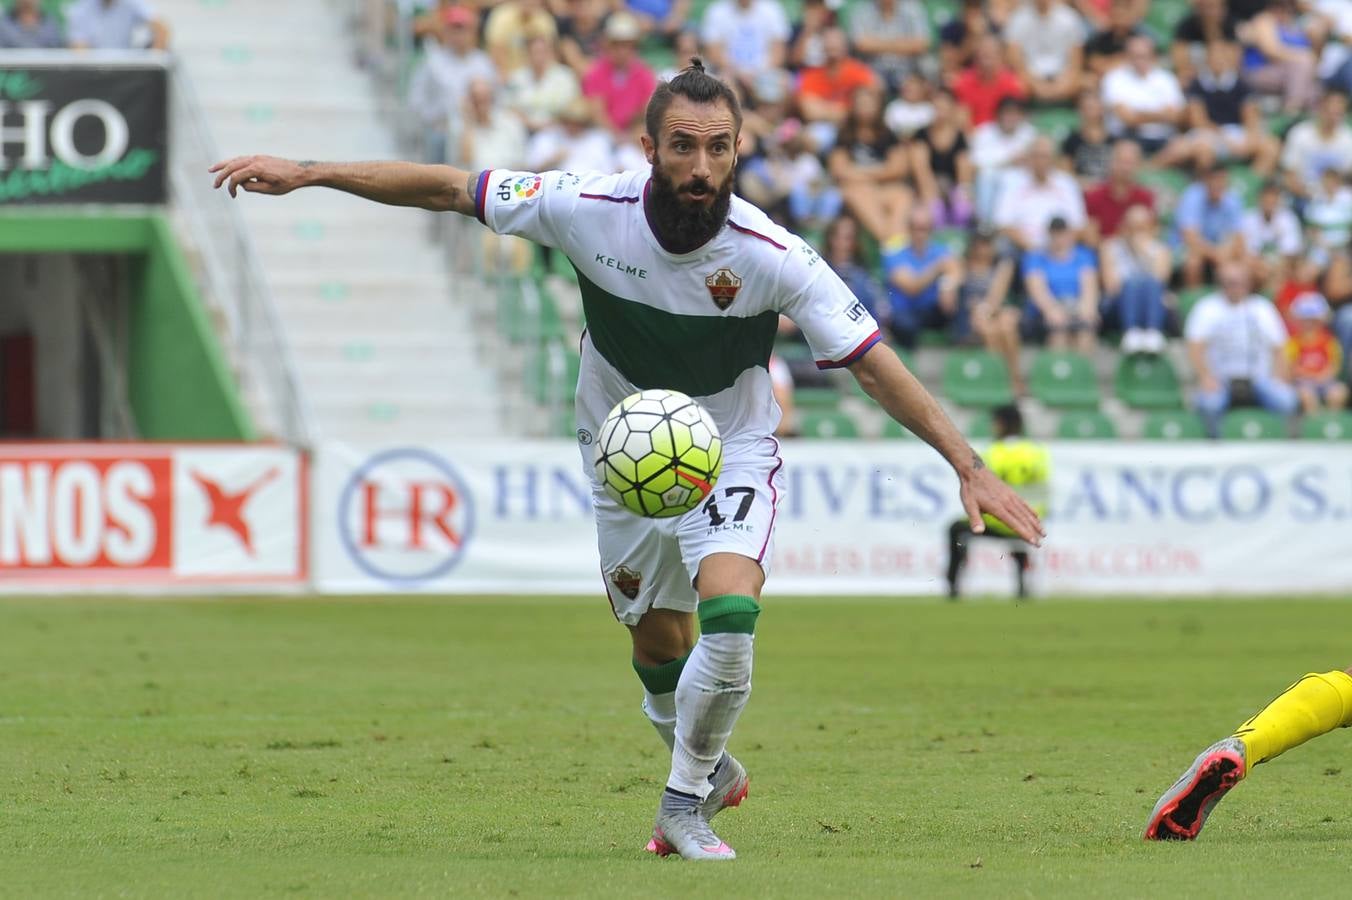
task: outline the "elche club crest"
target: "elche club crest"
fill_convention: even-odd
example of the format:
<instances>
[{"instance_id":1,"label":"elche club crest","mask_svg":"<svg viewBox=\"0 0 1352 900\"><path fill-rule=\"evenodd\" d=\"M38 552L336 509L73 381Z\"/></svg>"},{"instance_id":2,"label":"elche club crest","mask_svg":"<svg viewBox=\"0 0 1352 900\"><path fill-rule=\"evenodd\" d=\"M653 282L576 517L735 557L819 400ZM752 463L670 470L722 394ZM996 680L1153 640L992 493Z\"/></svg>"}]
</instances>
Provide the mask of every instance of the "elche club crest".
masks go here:
<instances>
[{"instance_id":1,"label":"elche club crest","mask_svg":"<svg viewBox=\"0 0 1352 900\"><path fill-rule=\"evenodd\" d=\"M721 268L705 279L706 286L715 305L721 310L727 309L734 300L742 285L742 278L728 268Z\"/></svg>"},{"instance_id":2,"label":"elche club crest","mask_svg":"<svg viewBox=\"0 0 1352 900\"><path fill-rule=\"evenodd\" d=\"M625 597L631 600L635 600L640 590L641 580L641 574L636 572L624 565L618 565L609 575L609 580Z\"/></svg>"}]
</instances>

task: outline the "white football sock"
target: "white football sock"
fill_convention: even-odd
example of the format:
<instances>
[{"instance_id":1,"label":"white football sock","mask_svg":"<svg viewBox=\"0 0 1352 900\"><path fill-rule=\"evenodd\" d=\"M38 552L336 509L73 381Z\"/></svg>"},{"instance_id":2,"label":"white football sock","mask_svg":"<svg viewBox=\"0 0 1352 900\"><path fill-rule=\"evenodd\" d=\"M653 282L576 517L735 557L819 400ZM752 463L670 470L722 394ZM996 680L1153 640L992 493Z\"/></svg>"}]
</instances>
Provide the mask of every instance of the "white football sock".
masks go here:
<instances>
[{"instance_id":1,"label":"white football sock","mask_svg":"<svg viewBox=\"0 0 1352 900\"><path fill-rule=\"evenodd\" d=\"M674 746L677 717L676 691L656 695L645 689L644 695L643 710L669 751L673 750Z\"/></svg>"},{"instance_id":2,"label":"white football sock","mask_svg":"<svg viewBox=\"0 0 1352 900\"><path fill-rule=\"evenodd\" d=\"M734 726L750 695L753 652L753 634L732 632L702 634L686 663L674 695L677 714L671 773L667 785L670 789L705 799L711 787L709 778L724 751Z\"/></svg>"}]
</instances>

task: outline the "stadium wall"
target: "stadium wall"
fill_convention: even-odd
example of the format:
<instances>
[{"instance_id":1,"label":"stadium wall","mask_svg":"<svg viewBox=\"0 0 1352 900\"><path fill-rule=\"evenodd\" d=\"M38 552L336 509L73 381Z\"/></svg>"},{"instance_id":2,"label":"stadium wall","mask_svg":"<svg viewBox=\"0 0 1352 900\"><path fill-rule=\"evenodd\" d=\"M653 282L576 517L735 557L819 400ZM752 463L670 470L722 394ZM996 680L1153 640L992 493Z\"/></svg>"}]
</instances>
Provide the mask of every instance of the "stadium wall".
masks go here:
<instances>
[{"instance_id":1,"label":"stadium wall","mask_svg":"<svg viewBox=\"0 0 1352 900\"><path fill-rule=\"evenodd\" d=\"M126 254L135 262L130 268L130 363L127 375L129 399L140 437L153 440L253 440L256 435L194 281L168 221L161 213L118 214L51 214L30 212L6 214L0 220L0 253L21 254L60 253Z\"/></svg>"}]
</instances>

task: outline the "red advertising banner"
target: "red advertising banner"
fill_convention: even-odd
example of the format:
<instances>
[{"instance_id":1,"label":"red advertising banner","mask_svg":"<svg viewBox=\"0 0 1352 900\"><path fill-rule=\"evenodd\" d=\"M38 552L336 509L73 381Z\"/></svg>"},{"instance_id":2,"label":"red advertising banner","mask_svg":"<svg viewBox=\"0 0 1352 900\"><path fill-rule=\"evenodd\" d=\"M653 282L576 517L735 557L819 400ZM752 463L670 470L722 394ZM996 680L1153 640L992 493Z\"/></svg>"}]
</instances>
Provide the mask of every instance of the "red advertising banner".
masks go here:
<instances>
[{"instance_id":1,"label":"red advertising banner","mask_svg":"<svg viewBox=\"0 0 1352 900\"><path fill-rule=\"evenodd\" d=\"M307 577L307 475L304 457L290 448L237 445L71 444L0 444L0 583L65 583L89 585L166 582L252 583L267 584L303 582Z\"/></svg>"}]
</instances>

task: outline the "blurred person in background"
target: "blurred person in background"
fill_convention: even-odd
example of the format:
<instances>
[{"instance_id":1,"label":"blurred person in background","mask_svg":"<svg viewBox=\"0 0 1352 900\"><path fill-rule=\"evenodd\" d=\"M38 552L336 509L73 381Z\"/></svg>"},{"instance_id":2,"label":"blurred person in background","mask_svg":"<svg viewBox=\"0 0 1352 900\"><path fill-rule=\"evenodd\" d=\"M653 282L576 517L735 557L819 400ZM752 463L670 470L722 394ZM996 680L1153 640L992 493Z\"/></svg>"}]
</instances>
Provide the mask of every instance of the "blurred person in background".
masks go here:
<instances>
[{"instance_id":1,"label":"blurred person in background","mask_svg":"<svg viewBox=\"0 0 1352 900\"><path fill-rule=\"evenodd\" d=\"M535 132L552 124L556 118L580 96L581 90L578 79L572 69L559 60L555 47L546 37L536 37L529 41L527 47L527 64L511 74L506 83L506 102L522 119L529 131Z\"/></svg>"},{"instance_id":2,"label":"blurred person in background","mask_svg":"<svg viewBox=\"0 0 1352 900\"><path fill-rule=\"evenodd\" d=\"M1096 90L1086 90L1081 92L1077 106L1078 116L1077 127L1068 133L1061 143L1060 151L1072 173L1085 185L1100 181L1107 176L1114 142L1107 130L1104 108L1100 97Z\"/></svg>"},{"instance_id":3,"label":"blurred person in background","mask_svg":"<svg viewBox=\"0 0 1352 900\"><path fill-rule=\"evenodd\" d=\"M1174 72L1181 83L1188 83L1195 78L1196 70L1203 65L1207 46L1217 42L1233 44L1239 41L1236 19L1230 14L1226 0L1194 0L1189 13L1179 20L1175 27L1170 52Z\"/></svg>"},{"instance_id":4,"label":"blurred person in background","mask_svg":"<svg viewBox=\"0 0 1352 900\"><path fill-rule=\"evenodd\" d=\"M918 204L910 213L908 225L909 242L902 246L883 247L883 266L888 282L890 313L887 317L888 327L895 342L909 349L914 349L922 330L944 328L957 310L957 293L961 272L958 261L944 244L933 240L933 222L927 209Z\"/></svg>"},{"instance_id":5,"label":"blurred person in background","mask_svg":"<svg viewBox=\"0 0 1352 900\"><path fill-rule=\"evenodd\" d=\"M1083 24L1074 11L1060 0L1029 0L1013 10L1003 30L1010 64L1028 92L1028 97L1033 103L1058 104L1071 102L1079 92L1084 64L1083 47L1085 38Z\"/></svg>"},{"instance_id":6,"label":"blurred person in background","mask_svg":"<svg viewBox=\"0 0 1352 900\"><path fill-rule=\"evenodd\" d=\"M1143 207L1153 213L1155 206L1155 197L1152 191L1139 182L1141 155L1140 147L1129 140L1120 140L1111 146L1106 180L1084 192L1084 198L1087 221L1085 244L1098 247L1102 240L1114 237L1128 212L1132 207Z\"/></svg>"},{"instance_id":7,"label":"blurred person in background","mask_svg":"<svg viewBox=\"0 0 1352 900\"><path fill-rule=\"evenodd\" d=\"M941 26L939 33L939 55L941 72L946 80L950 80L960 72L973 64L976 46L983 37L998 33L998 27L990 16L983 0L962 0L959 10L953 18Z\"/></svg>"},{"instance_id":8,"label":"blurred person in background","mask_svg":"<svg viewBox=\"0 0 1352 900\"><path fill-rule=\"evenodd\" d=\"M605 48L606 37L605 31L609 16L608 3L604 0L566 0L566 14L556 18L559 32L560 55L564 62L571 67L580 78L584 76L595 60L601 56ZM630 13L623 13L633 19L635 31L642 37L642 27L638 18Z\"/></svg>"},{"instance_id":9,"label":"blurred person in background","mask_svg":"<svg viewBox=\"0 0 1352 900\"><path fill-rule=\"evenodd\" d=\"M1024 163L1038 134L1034 126L1028 122L1024 102L1015 98L1007 98L1001 103L996 119L973 129L970 147L975 176L974 182L976 215L978 222L985 224L993 220L1000 190L1007 174Z\"/></svg>"},{"instance_id":10,"label":"blurred person in background","mask_svg":"<svg viewBox=\"0 0 1352 900\"><path fill-rule=\"evenodd\" d=\"M609 172L619 171L616 158L614 141L609 130L596 125L593 106L581 97L576 97L560 111L556 122L538 131L529 141L526 151L526 168L535 171L560 170L574 172L592 171Z\"/></svg>"},{"instance_id":11,"label":"blurred person in background","mask_svg":"<svg viewBox=\"0 0 1352 900\"><path fill-rule=\"evenodd\" d=\"M1300 399L1288 380L1288 366L1285 350L1287 335L1276 309L1266 298L1251 292L1248 268L1242 261L1227 261L1219 267L1220 292L1201 298L1190 312L1184 327L1184 335L1198 386L1194 402L1210 437L1218 437L1221 417L1232 406L1256 405L1283 416L1296 413Z\"/></svg>"},{"instance_id":12,"label":"blurred person in background","mask_svg":"<svg viewBox=\"0 0 1352 900\"><path fill-rule=\"evenodd\" d=\"M1306 293L1320 293L1321 268L1315 259L1308 255L1296 260L1275 293L1273 302L1289 334L1295 331L1295 323L1290 314L1290 308L1296 297Z\"/></svg>"},{"instance_id":13,"label":"blurred person in background","mask_svg":"<svg viewBox=\"0 0 1352 900\"><path fill-rule=\"evenodd\" d=\"M462 163L477 171L492 167L485 160L495 160L498 167L520 169L525 165L527 132L520 119L504 104L499 102L494 82L486 79L474 79L466 91L464 125L460 156Z\"/></svg>"},{"instance_id":14,"label":"blurred person in background","mask_svg":"<svg viewBox=\"0 0 1352 900\"><path fill-rule=\"evenodd\" d=\"M914 196L907 182L909 162L905 145L887 128L882 118L883 109L879 92L871 88L856 91L851 107L828 157L828 172L836 182L846 206L879 243L883 244L905 233L906 221Z\"/></svg>"},{"instance_id":15,"label":"blurred person in background","mask_svg":"<svg viewBox=\"0 0 1352 900\"><path fill-rule=\"evenodd\" d=\"M1304 219L1307 226L1311 255L1324 266L1346 250L1352 234L1352 190L1347 183L1347 178L1330 166L1323 170L1316 189L1311 193L1304 207Z\"/></svg>"},{"instance_id":16,"label":"blurred person in background","mask_svg":"<svg viewBox=\"0 0 1352 900\"><path fill-rule=\"evenodd\" d=\"M56 17L44 11L38 0L15 0L12 7L0 15L0 49L56 49L66 47L66 39L60 23Z\"/></svg>"},{"instance_id":17,"label":"blurred person in background","mask_svg":"<svg viewBox=\"0 0 1352 900\"><path fill-rule=\"evenodd\" d=\"M1239 224L1243 214L1243 203L1237 191L1231 188L1228 171L1219 164L1199 172L1198 177L1181 193L1175 208L1175 226L1183 249L1182 278L1184 286L1195 286L1212 281L1220 265L1228 260L1244 260L1245 248Z\"/></svg>"},{"instance_id":18,"label":"blurred person in background","mask_svg":"<svg viewBox=\"0 0 1352 900\"><path fill-rule=\"evenodd\" d=\"M1087 69L1094 81L1101 79L1110 70L1126 62L1126 45L1131 38L1140 35L1150 37L1141 23L1148 5L1134 0L1111 0L1108 8L1106 24L1086 41L1084 49Z\"/></svg>"},{"instance_id":19,"label":"blurred person in background","mask_svg":"<svg viewBox=\"0 0 1352 900\"><path fill-rule=\"evenodd\" d=\"M1158 237L1154 214L1147 206L1131 206L1124 217L1120 233L1104 242L1100 248L1099 259L1105 296L1105 318L1115 322L1122 331L1121 350L1127 354L1145 353L1158 354L1166 350L1165 327L1167 314L1164 298L1172 267L1171 253L1166 243Z\"/></svg>"},{"instance_id":20,"label":"blurred person in background","mask_svg":"<svg viewBox=\"0 0 1352 900\"><path fill-rule=\"evenodd\" d=\"M559 37L556 19L541 0L504 0L492 5L484 23L483 36L484 47L503 77L508 77L517 69L526 64L526 45L533 37L543 37L555 43Z\"/></svg>"},{"instance_id":21,"label":"blurred person in background","mask_svg":"<svg viewBox=\"0 0 1352 900\"><path fill-rule=\"evenodd\" d=\"M793 24L789 42L788 66L795 71L824 66L826 62L824 39L825 33L831 29L839 27L839 18L833 4L829 4L823 0L805 0L798 21Z\"/></svg>"},{"instance_id":22,"label":"blurred person in background","mask_svg":"<svg viewBox=\"0 0 1352 900\"><path fill-rule=\"evenodd\" d=\"M1343 356L1339 343L1328 326L1330 307L1323 295L1311 292L1297 297L1289 308L1295 327L1286 344L1286 353L1291 367L1292 379L1304 413L1311 414L1326 410L1342 410L1347 406L1348 386L1340 380L1343 370Z\"/></svg>"},{"instance_id":23,"label":"blurred person in background","mask_svg":"<svg viewBox=\"0 0 1352 900\"><path fill-rule=\"evenodd\" d=\"M1023 100L1027 95L1027 90L1019 76L1005 62L1003 45L997 36L987 35L976 42L972 65L954 76L951 85L955 96L967 113L969 127L975 128L994 120L1003 102L1012 99Z\"/></svg>"},{"instance_id":24,"label":"blurred person in background","mask_svg":"<svg viewBox=\"0 0 1352 900\"><path fill-rule=\"evenodd\" d=\"M1264 289L1275 288L1291 269L1302 250L1302 235L1300 221L1285 203L1280 185L1274 181L1267 181L1260 188L1257 206L1244 212L1239 228L1250 262L1253 281ZM1352 218L1352 195L1348 195L1347 215Z\"/></svg>"},{"instance_id":25,"label":"blurred person in background","mask_svg":"<svg viewBox=\"0 0 1352 900\"><path fill-rule=\"evenodd\" d=\"M1051 350L1075 350L1091 358L1097 347L1097 331L1099 323L1099 297L1097 264L1093 252L1077 243L1075 233L1065 219L1056 216L1047 227L1046 250L1034 250L1023 255L1021 266L1026 298L1022 320L1022 335L1029 343L1043 343Z\"/></svg>"},{"instance_id":26,"label":"blurred person in background","mask_svg":"<svg viewBox=\"0 0 1352 900\"><path fill-rule=\"evenodd\" d=\"M1342 91L1330 89L1319 100L1313 117L1297 123L1287 133L1280 161L1286 189L1302 201L1319 190L1323 170L1332 168L1344 177L1352 172L1352 129L1346 121L1348 110L1348 95Z\"/></svg>"},{"instance_id":27,"label":"blurred person in background","mask_svg":"<svg viewBox=\"0 0 1352 900\"><path fill-rule=\"evenodd\" d=\"M847 37L842 29L833 27L826 30L822 36L823 62L822 66L804 69L799 75L797 94L798 105L805 121L821 127L813 129L820 146L830 146L834 141L833 131L839 129L846 120L856 93L862 89L880 90L882 86L876 74L868 66L851 56Z\"/></svg>"},{"instance_id":28,"label":"blurred person in background","mask_svg":"<svg viewBox=\"0 0 1352 900\"><path fill-rule=\"evenodd\" d=\"M423 126L423 158L428 163L448 163L448 140L458 141L458 127L469 85L477 79L492 83L497 77L492 60L477 47L477 14L463 4L443 7L439 12L440 24L435 41L431 41L410 80L408 105Z\"/></svg>"},{"instance_id":29,"label":"blurred person in background","mask_svg":"<svg viewBox=\"0 0 1352 900\"><path fill-rule=\"evenodd\" d=\"M781 411L780 420L773 432L776 437L790 437L797 436L799 432L797 421L798 417L794 397L795 381L791 370L787 363L777 354L772 353L769 360L768 369L773 396Z\"/></svg>"},{"instance_id":30,"label":"blurred person in background","mask_svg":"<svg viewBox=\"0 0 1352 900\"><path fill-rule=\"evenodd\" d=\"M1010 404L993 408L990 413L995 440L981 456L994 475L1009 484L1041 516L1047 516L1050 493L1050 455L1046 447L1028 440L1024 435L1023 419L1017 405ZM946 575L949 599L957 599L960 595L959 579L967 558L968 546L974 538L981 536L973 531L970 519L963 518L953 522L948 531L949 545ZM984 515L985 536L1018 542L1009 555L1014 564L1016 596L1021 599L1028 596L1026 574L1029 568L1029 550L1007 525L994 516Z\"/></svg>"},{"instance_id":31,"label":"blurred person in background","mask_svg":"<svg viewBox=\"0 0 1352 900\"><path fill-rule=\"evenodd\" d=\"M1323 41L1323 28L1301 22L1295 0L1270 0L1265 10L1249 21L1246 31L1243 67L1245 80L1258 92L1281 97L1283 113L1296 114L1311 109L1316 95L1316 63L1315 43Z\"/></svg>"},{"instance_id":32,"label":"blurred person in background","mask_svg":"<svg viewBox=\"0 0 1352 900\"><path fill-rule=\"evenodd\" d=\"M1102 80L1101 89L1102 98L1109 115L1108 123L1109 131L1115 138L1127 138L1139 143L1148 158L1161 151L1177 133L1186 113L1186 101L1178 81L1172 73L1157 65L1154 43L1149 37L1138 35L1128 40L1125 63L1109 71Z\"/></svg>"},{"instance_id":33,"label":"blurred person in background","mask_svg":"<svg viewBox=\"0 0 1352 900\"><path fill-rule=\"evenodd\" d=\"M1015 275L1013 260L998 255L994 233L980 228L969 235L960 273L960 283L957 293L957 308L952 320L951 333L954 343L959 346L970 345L976 338L989 351L1003 357L1009 371L1013 395L1019 397L1025 393L1019 358L1021 340L1019 333L1020 312L1017 308L1006 303Z\"/></svg>"},{"instance_id":34,"label":"blurred person in background","mask_svg":"<svg viewBox=\"0 0 1352 900\"><path fill-rule=\"evenodd\" d=\"M1227 163L1250 162L1255 173L1265 176L1273 174L1281 151L1281 142L1269 133L1252 90L1241 76L1239 65L1240 52L1239 45L1217 42L1208 46L1204 62L1187 88L1188 107L1185 121L1190 130L1174 139L1156 159L1157 165L1177 167L1188 165L1206 168L1219 161Z\"/></svg>"},{"instance_id":35,"label":"blurred person in background","mask_svg":"<svg viewBox=\"0 0 1352 900\"><path fill-rule=\"evenodd\" d=\"M1055 167L1055 153L1050 138L1039 135L1028 150L1026 167L1008 173L1000 189L993 221L1006 239L1022 252L1044 249L1052 238L1048 228L1054 220L1060 220L1071 232L1071 243L1076 242L1087 224L1083 193L1073 176Z\"/></svg>"},{"instance_id":36,"label":"blurred person in background","mask_svg":"<svg viewBox=\"0 0 1352 900\"><path fill-rule=\"evenodd\" d=\"M850 11L850 37L856 50L874 70L882 76L891 92L897 92L907 76L918 74L930 78L938 75L938 67L931 51L933 36L928 15L922 0L874 0L855 4Z\"/></svg>"},{"instance_id":37,"label":"blurred person in background","mask_svg":"<svg viewBox=\"0 0 1352 900\"><path fill-rule=\"evenodd\" d=\"M78 0L66 8L64 13L69 44L73 49L89 49L94 50L147 48L161 50L167 49L169 42L169 28L163 19L157 16L148 0Z\"/></svg>"},{"instance_id":38,"label":"blurred person in background","mask_svg":"<svg viewBox=\"0 0 1352 900\"><path fill-rule=\"evenodd\" d=\"M1311 13L1322 20L1326 31L1326 37L1321 50L1316 74L1324 85L1346 92L1352 89L1352 20L1352 0L1317 0L1312 5Z\"/></svg>"},{"instance_id":39,"label":"blurred person in background","mask_svg":"<svg viewBox=\"0 0 1352 900\"><path fill-rule=\"evenodd\" d=\"M706 71L716 75L716 70L712 61L707 59L700 42L699 33L693 29L687 29L679 32L673 38L673 50L674 56L671 66L660 73L659 78L664 81L669 81L678 75L680 71L679 64L681 60L688 60L695 57L705 58Z\"/></svg>"},{"instance_id":40,"label":"blurred person in background","mask_svg":"<svg viewBox=\"0 0 1352 900\"><path fill-rule=\"evenodd\" d=\"M901 138L909 140L919 131L932 123L935 116L935 107L930 95L930 83L917 73L904 77L899 95L887 103L884 113L884 120L890 129Z\"/></svg>"},{"instance_id":41,"label":"blurred person in background","mask_svg":"<svg viewBox=\"0 0 1352 900\"><path fill-rule=\"evenodd\" d=\"M921 203L929 209L937 227L965 227L971 224L974 214L974 190L975 170L961 124L956 100L948 88L939 88L933 98L934 117L931 123L917 132L908 147L911 171Z\"/></svg>"},{"instance_id":42,"label":"blurred person in background","mask_svg":"<svg viewBox=\"0 0 1352 900\"><path fill-rule=\"evenodd\" d=\"M736 80L744 90L750 90L758 73L768 70L783 68L787 61L787 44L792 29L782 6L777 0L716 0L705 9L701 30L701 39L714 66L724 77Z\"/></svg>"},{"instance_id":43,"label":"blurred person in background","mask_svg":"<svg viewBox=\"0 0 1352 900\"><path fill-rule=\"evenodd\" d=\"M637 17L645 34L663 38L670 41L686 27L691 8L691 0L625 0L625 7L629 12ZM676 59L688 59L692 54L682 55L678 53Z\"/></svg>"},{"instance_id":44,"label":"blurred person in background","mask_svg":"<svg viewBox=\"0 0 1352 900\"><path fill-rule=\"evenodd\" d=\"M839 216L843 203L840 193L829 178L819 158L811 151L807 135L798 119L788 118L777 129L759 142L757 153L740 164L740 193L775 218L803 228L818 229Z\"/></svg>"},{"instance_id":45,"label":"blurred person in background","mask_svg":"<svg viewBox=\"0 0 1352 900\"><path fill-rule=\"evenodd\" d=\"M617 137L627 135L642 125L643 114L648 100L657 84L656 76L638 55L637 44L641 34L637 20L625 11L611 15L605 27L605 52L590 67L582 79L583 94L597 104Z\"/></svg>"},{"instance_id":46,"label":"blurred person in background","mask_svg":"<svg viewBox=\"0 0 1352 900\"><path fill-rule=\"evenodd\" d=\"M827 263L875 319L885 320L888 309L886 293L883 285L864 261L860 239L859 225L855 219L847 215L836 217L827 227L824 238L824 257Z\"/></svg>"}]
</instances>

